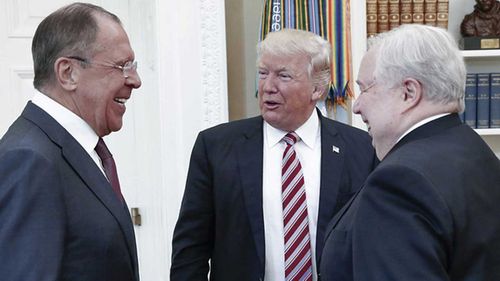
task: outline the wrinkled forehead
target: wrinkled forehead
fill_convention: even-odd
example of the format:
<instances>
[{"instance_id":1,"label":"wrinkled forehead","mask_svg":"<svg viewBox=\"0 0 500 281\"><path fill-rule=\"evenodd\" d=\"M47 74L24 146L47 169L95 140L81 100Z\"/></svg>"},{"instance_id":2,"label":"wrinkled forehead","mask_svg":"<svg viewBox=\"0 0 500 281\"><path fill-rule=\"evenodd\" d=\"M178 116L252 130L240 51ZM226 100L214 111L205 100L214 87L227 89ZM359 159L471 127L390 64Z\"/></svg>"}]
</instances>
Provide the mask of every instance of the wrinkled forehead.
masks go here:
<instances>
[{"instance_id":1,"label":"wrinkled forehead","mask_svg":"<svg viewBox=\"0 0 500 281\"><path fill-rule=\"evenodd\" d=\"M368 50L363 57L361 63L360 68L358 74L358 80L362 81L367 80L372 81L375 77L375 71L378 55L378 50L374 47Z\"/></svg>"},{"instance_id":2,"label":"wrinkled forehead","mask_svg":"<svg viewBox=\"0 0 500 281\"><path fill-rule=\"evenodd\" d=\"M279 70L287 70L296 72L302 72L306 71L309 65L309 61L308 57L302 54L296 55L288 55L280 54L264 53L260 58L258 65L259 68L266 68L278 71Z\"/></svg>"}]
</instances>

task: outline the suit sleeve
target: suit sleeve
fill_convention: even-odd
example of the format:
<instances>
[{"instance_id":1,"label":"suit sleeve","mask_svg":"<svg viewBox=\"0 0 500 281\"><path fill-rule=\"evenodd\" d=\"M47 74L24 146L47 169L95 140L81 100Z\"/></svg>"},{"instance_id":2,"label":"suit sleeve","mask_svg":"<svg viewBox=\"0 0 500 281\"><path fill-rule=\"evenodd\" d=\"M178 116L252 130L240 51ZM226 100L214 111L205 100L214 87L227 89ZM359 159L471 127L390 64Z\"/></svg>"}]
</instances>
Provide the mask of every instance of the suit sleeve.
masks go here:
<instances>
[{"instance_id":1,"label":"suit sleeve","mask_svg":"<svg viewBox=\"0 0 500 281\"><path fill-rule=\"evenodd\" d=\"M214 217L212 175L210 169L205 142L201 133L196 141L192 152L185 191L178 220L173 234L172 251L172 262L170 274L171 281L197 280L208 280L209 262L212 254L214 234Z\"/></svg>"},{"instance_id":2,"label":"suit sleeve","mask_svg":"<svg viewBox=\"0 0 500 281\"><path fill-rule=\"evenodd\" d=\"M431 182L418 172L409 168L392 166L379 169L371 176L364 189L352 228L353 262L353 280L362 281L374 280L437 281L449 280L447 273L447 259L452 247L452 218L446 204Z\"/></svg>"},{"instance_id":3,"label":"suit sleeve","mask_svg":"<svg viewBox=\"0 0 500 281\"><path fill-rule=\"evenodd\" d=\"M57 190L61 189L57 174L57 167L48 160L37 153L29 150L13 150L0 155L0 271L2 280L21 281L51 281L60 279L61 263L64 252L64 204L62 194Z\"/></svg>"}]
</instances>

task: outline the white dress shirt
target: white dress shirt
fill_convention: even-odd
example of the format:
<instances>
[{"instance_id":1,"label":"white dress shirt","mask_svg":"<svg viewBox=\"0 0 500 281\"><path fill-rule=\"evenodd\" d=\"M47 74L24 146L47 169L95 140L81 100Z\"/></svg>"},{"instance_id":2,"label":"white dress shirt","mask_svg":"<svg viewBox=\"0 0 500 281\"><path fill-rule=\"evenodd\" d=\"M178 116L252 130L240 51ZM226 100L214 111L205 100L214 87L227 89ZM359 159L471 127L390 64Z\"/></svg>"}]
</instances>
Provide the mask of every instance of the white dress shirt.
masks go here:
<instances>
[{"instance_id":1,"label":"white dress shirt","mask_svg":"<svg viewBox=\"0 0 500 281\"><path fill-rule=\"evenodd\" d=\"M265 237L265 281L277 281L285 280L284 265L284 231L283 223L281 174L283 153L286 146L282 139L288 132L276 129L264 121L263 176L263 210ZM316 255L315 251L317 222L319 206L321 155L321 141L319 120L315 109L308 120L299 128L295 131L302 140L293 146L301 163L304 177L312 255L313 275L313 280L317 280L316 275Z\"/></svg>"},{"instance_id":2,"label":"white dress shirt","mask_svg":"<svg viewBox=\"0 0 500 281\"><path fill-rule=\"evenodd\" d=\"M100 169L105 176L105 173L101 161L95 150L94 150L97 144L99 138L92 128L82 119L77 115L68 109L44 94L37 91L31 101L47 113L53 118L77 141L89 155Z\"/></svg>"}]
</instances>

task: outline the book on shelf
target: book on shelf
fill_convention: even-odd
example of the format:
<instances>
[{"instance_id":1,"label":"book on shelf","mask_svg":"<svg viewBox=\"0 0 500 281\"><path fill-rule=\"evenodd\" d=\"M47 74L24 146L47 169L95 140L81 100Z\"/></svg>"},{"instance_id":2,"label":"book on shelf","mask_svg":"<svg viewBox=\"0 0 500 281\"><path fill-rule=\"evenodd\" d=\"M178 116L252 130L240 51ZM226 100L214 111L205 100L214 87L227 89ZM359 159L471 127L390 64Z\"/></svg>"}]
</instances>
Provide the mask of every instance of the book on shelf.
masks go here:
<instances>
[{"instance_id":1,"label":"book on shelf","mask_svg":"<svg viewBox=\"0 0 500 281\"><path fill-rule=\"evenodd\" d=\"M439 27L446 29L448 28L449 7L449 0L437 0L437 7L436 26Z\"/></svg>"},{"instance_id":2,"label":"book on shelf","mask_svg":"<svg viewBox=\"0 0 500 281\"><path fill-rule=\"evenodd\" d=\"M477 76L477 128L480 129L489 128L489 118L490 112L489 108L490 102L489 103L490 89L490 73L478 73Z\"/></svg>"},{"instance_id":3,"label":"book on shelf","mask_svg":"<svg viewBox=\"0 0 500 281\"><path fill-rule=\"evenodd\" d=\"M490 128L500 128L500 73L491 73L490 76Z\"/></svg>"},{"instance_id":4,"label":"book on shelf","mask_svg":"<svg viewBox=\"0 0 500 281\"><path fill-rule=\"evenodd\" d=\"M389 0L389 29L391 30L399 26L400 24L400 0Z\"/></svg>"},{"instance_id":5,"label":"book on shelf","mask_svg":"<svg viewBox=\"0 0 500 281\"><path fill-rule=\"evenodd\" d=\"M465 97L465 108L464 117L465 123L473 128L479 129L496 128L500 128L500 73L480 73L476 74L472 73L468 73L466 78Z\"/></svg>"},{"instance_id":6,"label":"book on shelf","mask_svg":"<svg viewBox=\"0 0 500 281\"><path fill-rule=\"evenodd\" d=\"M378 0L377 3L377 32L380 33L384 32L389 31L389 0Z\"/></svg>"},{"instance_id":7,"label":"book on shelf","mask_svg":"<svg viewBox=\"0 0 500 281\"><path fill-rule=\"evenodd\" d=\"M473 73L467 73L466 80L465 95L464 100L465 98L465 110L464 114L465 116L465 123L471 127L476 129L477 110L476 105L477 107L477 74Z\"/></svg>"},{"instance_id":8,"label":"book on shelf","mask_svg":"<svg viewBox=\"0 0 500 281\"><path fill-rule=\"evenodd\" d=\"M412 1L414 0L400 0L400 20L401 24L411 24L412 22L412 16L413 12L412 7Z\"/></svg>"},{"instance_id":9,"label":"book on shelf","mask_svg":"<svg viewBox=\"0 0 500 281\"><path fill-rule=\"evenodd\" d=\"M412 3L413 3L412 10L412 22L416 24L424 24L424 0L413 0Z\"/></svg>"},{"instance_id":10,"label":"book on shelf","mask_svg":"<svg viewBox=\"0 0 500 281\"><path fill-rule=\"evenodd\" d=\"M367 37L371 37L376 35L377 33L377 0L366 0L366 12L367 32Z\"/></svg>"},{"instance_id":11,"label":"book on shelf","mask_svg":"<svg viewBox=\"0 0 500 281\"><path fill-rule=\"evenodd\" d=\"M436 26L437 20L437 0L424 0L424 23L425 25Z\"/></svg>"},{"instance_id":12,"label":"book on shelf","mask_svg":"<svg viewBox=\"0 0 500 281\"><path fill-rule=\"evenodd\" d=\"M449 0L366 0L366 15L367 37L371 37L377 34L391 30L403 24L410 24L412 23L436 26L447 29L448 23Z\"/></svg>"}]
</instances>

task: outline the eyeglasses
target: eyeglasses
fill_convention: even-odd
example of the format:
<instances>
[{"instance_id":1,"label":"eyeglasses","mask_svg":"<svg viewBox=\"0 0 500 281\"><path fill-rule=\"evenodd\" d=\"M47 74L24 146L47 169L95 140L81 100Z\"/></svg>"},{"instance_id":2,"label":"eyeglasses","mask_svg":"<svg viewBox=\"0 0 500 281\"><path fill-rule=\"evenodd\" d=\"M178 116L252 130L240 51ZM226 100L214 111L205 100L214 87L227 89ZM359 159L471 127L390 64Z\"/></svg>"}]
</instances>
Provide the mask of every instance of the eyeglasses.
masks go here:
<instances>
[{"instance_id":1,"label":"eyeglasses","mask_svg":"<svg viewBox=\"0 0 500 281\"><path fill-rule=\"evenodd\" d=\"M376 85L377 81L375 80L366 87L362 89L363 88L359 87L360 91L360 95L361 94L368 91L370 89Z\"/></svg>"},{"instance_id":2,"label":"eyeglasses","mask_svg":"<svg viewBox=\"0 0 500 281\"><path fill-rule=\"evenodd\" d=\"M127 61L124 65L108 64L101 63L91 62L87 59L82 58L77 56L66 56L67 58L74 59L86 64L95 65L104 67L108 67L116 69L121 70L124 78L129 78L131 74L137 74L137 61Z\"/></svg>"}]
</instances>

